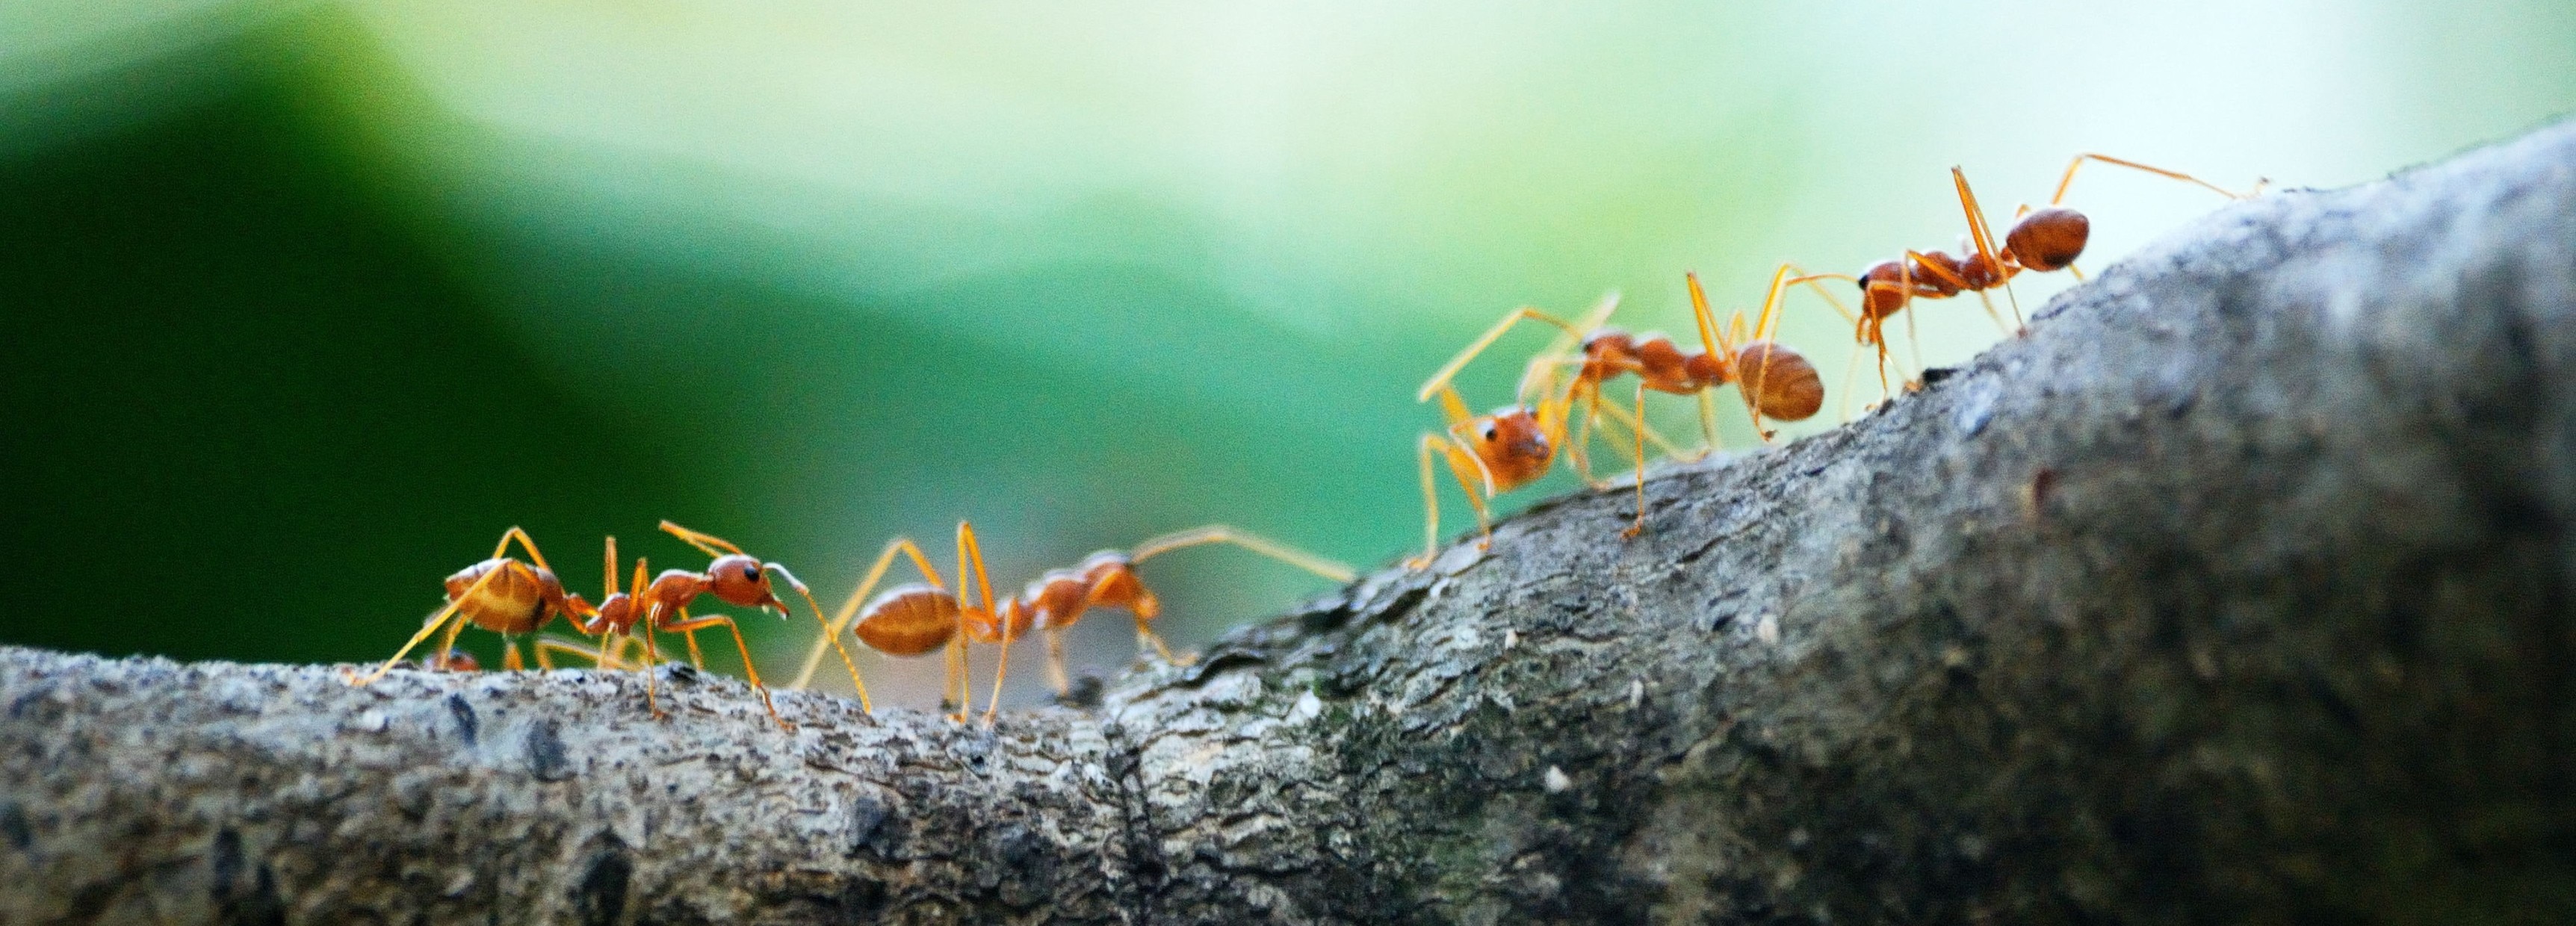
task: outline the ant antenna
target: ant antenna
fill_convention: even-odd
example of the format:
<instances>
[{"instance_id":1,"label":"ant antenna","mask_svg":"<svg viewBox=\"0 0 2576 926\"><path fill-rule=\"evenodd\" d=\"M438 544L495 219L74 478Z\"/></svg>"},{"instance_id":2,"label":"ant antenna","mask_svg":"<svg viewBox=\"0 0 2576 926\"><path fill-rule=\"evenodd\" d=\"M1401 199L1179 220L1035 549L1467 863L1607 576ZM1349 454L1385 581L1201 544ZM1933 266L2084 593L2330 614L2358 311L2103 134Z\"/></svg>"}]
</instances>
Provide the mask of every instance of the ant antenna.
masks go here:
<instances>
[{"instance_id":1,"label":"ant antenna","mask_svg":"<svg viewBox=\"0 0 2576 926\"><path fill-rule=\"evenodd\" d=\"M1346 583L1353 581L1356 575L1349 566L1311 554L1223 524L1217 524L1169 533L1143 541L1132 548L1129 556L1130 562L1139 563L1162 554L1189 547L1220 543L1232 544L1307 571L1332 581Z\"/></svg>"}]
</instances>

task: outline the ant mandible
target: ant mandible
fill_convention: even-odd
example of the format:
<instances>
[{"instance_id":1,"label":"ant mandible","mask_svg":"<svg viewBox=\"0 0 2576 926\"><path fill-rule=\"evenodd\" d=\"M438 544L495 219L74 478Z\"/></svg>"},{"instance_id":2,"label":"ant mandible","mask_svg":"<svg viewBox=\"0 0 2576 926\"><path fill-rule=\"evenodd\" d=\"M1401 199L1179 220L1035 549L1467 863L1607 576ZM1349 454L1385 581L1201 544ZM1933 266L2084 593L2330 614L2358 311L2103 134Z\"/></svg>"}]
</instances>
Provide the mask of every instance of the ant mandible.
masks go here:
<instances>
[{"instance_id":1,"label":"ant mandible","mask_svg":"<svg viewBox=\"0 0 2576 926\"><path fill-rule=\"evenodd\" d=\"M504 532L491 557L450 575L443 581L447 603L423 622L421 629L392 657L362 679L344 668L342 677L352 685L366 686L381 678L421 643L444 628L445 634L432 661L452 665L455 639L467 622L502 635L505 642L504 669L517 670L523 668L515 637L533 633L558 616L579 624L595 611L578 594L567 594L531 538L516 525ZM540 638L537 643L542 663L547 648L580 649ZM506 555L514 542L524 549L532 563Z\"/></svg>"},{"instance_id":2,"label":"ant mandible","mask_svg":"<svg viewBox=\"0 0 2576 926\"><path fill-rule=\"evenodd\" d=\"M1882 326L1887 318L1908 307L1914 298L1945 299L1965 291L1978 293L1982 300L1989 289L2003 287L2012 306L2016 331L2022 327L2021 313L2008 281L2023 272L2050 272L2065 269L2082 276L2073 266L2089 241L2089 219L2081 212L2062 204L2079 169L2089 160L2121 166L2200 186L2235 200L2258 195L2266 181L2258 181L2254 189L2241 195L2190 175L2098 153L2080 153L2071 160L2048 204L2035 210L2023 205L2010 229L1998 241L1959 166L1951 168L1955 190L1967 223L1970 253L1958 258L1938 250L1906 250L1900 258L1874 264L1854 279L1862 293L1861 312L1854 320L1858 343L1877 348L1883 394L1887 391L1886 368L1888 353ZM1838 274L1807 278L1846 278Z\"/></svg>"}]
</instances>

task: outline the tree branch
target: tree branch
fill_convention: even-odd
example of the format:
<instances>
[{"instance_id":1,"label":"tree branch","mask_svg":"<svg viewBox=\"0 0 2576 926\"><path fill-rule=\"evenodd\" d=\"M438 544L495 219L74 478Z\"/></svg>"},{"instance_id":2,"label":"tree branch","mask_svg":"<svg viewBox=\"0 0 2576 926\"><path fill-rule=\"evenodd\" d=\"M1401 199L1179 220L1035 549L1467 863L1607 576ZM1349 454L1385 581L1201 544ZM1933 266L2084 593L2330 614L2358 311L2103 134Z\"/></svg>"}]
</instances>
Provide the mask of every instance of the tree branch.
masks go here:
<instances>
[{"instance_id":1,"label":"tree branch","mask_svg":"<svg viewBox=\"0 0 2576 926\"><path fill-rule=\"evenodd\" d=\"M1502 525L1490 555L1457 548L1426 572L1383 572L1292 615L1232 634L1193 668L1156 667L1116 682L1097 711L1021 711L990 732L809 693L782 693L783 735L734 681L670 674L670 722L644 719L640 678L584 672L395 676L354 690L325 667L167 663L0 649L0 921L778 923L976 919L1062 922L1696 920L2459 920L2576 912L2576 624L2568 619L2576 562L2576 129L2566 126L2344 192L2285 192L2223 209L2058 298L2020 337L1855 424L1781 448L1668 472L1650 483L1648 533L1625 543L1626 492L1563 497Z\"/></svg>"}]
</instances>

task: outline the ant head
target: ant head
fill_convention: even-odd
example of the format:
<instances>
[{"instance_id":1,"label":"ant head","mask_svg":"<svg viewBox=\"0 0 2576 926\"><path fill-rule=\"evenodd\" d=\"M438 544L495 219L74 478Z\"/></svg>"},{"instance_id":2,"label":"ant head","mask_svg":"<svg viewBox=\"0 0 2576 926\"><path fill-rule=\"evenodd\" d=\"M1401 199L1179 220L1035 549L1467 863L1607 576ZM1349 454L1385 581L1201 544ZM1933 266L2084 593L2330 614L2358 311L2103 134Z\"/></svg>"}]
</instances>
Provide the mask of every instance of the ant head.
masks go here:
<instances>
[{"instance_id":1,"label":"ant head","mask_svg":"<svg viewBox=\"0 0 2576 926\"><path fill-rule=\"evenodd\" d=\"M736 606L774 608L784 613L786 605L773 593L765 564L750 555L728 554L717 558L705 569L710 592L723 601Z\"/></svg>"},{"instance_id":2,"label":"ant head","mask_svg":"<svg viewBox=\"0 0 2576 926\"><path fill-rule=\"evenodd\" d=\"M1554 459L1555 449L1534 408L1524 405L1502 409L1466 423L1463 430L1477 456L1498 488L1509 488L1525 484L1545 474Z\"/></svg>"},{"instance_id":3,"label":"ant head","mask_svg":"<svg viewBox=\"0 0 2576 926\"><path fill-rule=\"evenodd\" d=\"M2059 206L2050 206L2029 213L2016 222L2006 236L2005 249L2021 266L2034 271L2047 272L2064 268L2080 256L2089 239L2089 219L2079 211Z\"/></svg>"}]
</instances>

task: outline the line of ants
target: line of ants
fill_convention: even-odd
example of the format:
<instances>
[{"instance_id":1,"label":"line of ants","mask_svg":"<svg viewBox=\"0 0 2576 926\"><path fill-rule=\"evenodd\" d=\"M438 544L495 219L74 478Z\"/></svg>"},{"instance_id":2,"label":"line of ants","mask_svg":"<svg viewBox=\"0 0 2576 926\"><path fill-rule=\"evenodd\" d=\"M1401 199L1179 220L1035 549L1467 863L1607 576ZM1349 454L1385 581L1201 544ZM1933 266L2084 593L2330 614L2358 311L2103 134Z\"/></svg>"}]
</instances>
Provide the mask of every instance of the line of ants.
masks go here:
<instances>
[{"instance_id":1,"label":"line of ants","mask_svg":"<svg viewBox=\"0 0 2576 926\"><path fill-rule=\"evenodd\" d=\"M1505 315L1423 383L1417 401L1439 400L1447 426L1416 441L1425 510L1425 549L1405 565L1423 568L1441 551L1435 459L1443 463L1477 514L1479 550L1492 542L1491 499L1550 473L1563 450L1573 472L1596 491L1633 487L1637 511L1622 537L1635 537L1647 527L1644 493L1649 443L1672 459L1699 460L1719 449L1715 391L1733 384L1760 441L1777 438L1764 421L1800 422L1821 410L1826 390L1814 364L1775 338L1784 295L1801 286L1817 294L1854 329L1852 366L1874 349L1884 397L1892 394L1885 323L1915 301L1977 293L1995 324L2016 335L2024 329L2010 280L2024 272L2070 271L2088 243L2091 221L2063 202L2080 167L2096 160L2200 186L2236 200L2258 195L2264 183L2241 195L2184 173L2088 152L2073 157L2046 206L2020 208L2005 235L1995 235L1961 170L1950 171L1967 229L1958 257L1937 249L1909 250L1855 274L1812 273L1787 262L1775 269L1763 304L1749 324L1740 312L1718 325L1696 272L1684 275L1700 346L1694 351L1659 333L1633 334L1606 325L1620 298L1614 291L1573 321L1523 306ZM1138 564L1175 550L1216 543L1236 546L1339 583L1353 580L1350 567L1221 524L1173 532L1044 573L1014 596L996 599L974 528L958 522L953 588L914 541L890 540L846 601L828 617L805 584L780 563L756 558L724 539L665 521L659 527L711 557L705 569L651 572L639 556L622 588L615 537L606 538L602 598L597 604L566 590L526 532L511 527L489 557L446 578L446 602L395 655L364 676L343 670L351 685L372 684L433 635L441 638L420 665L431 670L476 671L476 659L453 645L467 623L502 635L505 670L522 669L518 638L531 637L537 663L550 670L557 656L577 656L604 670L645 669L647 713L662 719L655 679L661 633L683 634L692 665L704 667L696 631L721 626L731 634L749 682L772 720L786 730L734 619L689 612L703 598L790 616L777 584L793 590L822 630L788 688L811 684L827 651L837 654L865 711L874 707L843 634L890 658L944 654L943 706L961 723L972 715L969 646L983 643L999 650L982 722L994 721L1012 645L1035 631L1045 639L1049 682L1061 698L1070 691L1062 635L1094 609L1126 611L1140 643L1168 663L1182 662L1151 628L1162 604L1137 572ZM1526 362L1513 405L1473 415L1452 381L1471 362L1524 320L1555 328L1558 336ZM1682 449L1648 424L1645 396L1648 391L1696 398L1702 444ZM1626 452L1635 476L1626 482L1596 476L1588 450L1596 432ZM921 580L876 591L899 556L912 562ZM559 617L589 640L587 645L540 634ZM1843 281L1859 290L1857 312L1835 297L1824 281ZM1604 399L1606 387L1633 374L1628 406ZM1987 294L2002 288L2015 321L2006 328Z\"/></svg>"}]
</instances>

